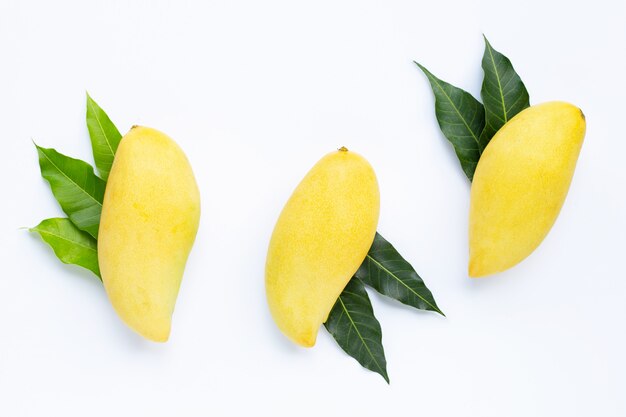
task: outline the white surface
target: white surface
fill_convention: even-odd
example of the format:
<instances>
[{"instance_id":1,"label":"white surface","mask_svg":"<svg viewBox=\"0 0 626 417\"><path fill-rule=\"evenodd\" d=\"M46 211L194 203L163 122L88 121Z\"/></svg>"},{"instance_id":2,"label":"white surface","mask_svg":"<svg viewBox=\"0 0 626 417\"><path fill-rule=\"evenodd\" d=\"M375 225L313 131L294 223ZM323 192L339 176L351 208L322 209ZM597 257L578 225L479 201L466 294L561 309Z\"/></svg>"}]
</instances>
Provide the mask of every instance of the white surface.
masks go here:
<instances>
[{"instance_id":1,"label":"white surface","mask_svg":"<svg viewBox=\"0 0 626 417\"><path fill-rule=\"evenodd\" d=\"M4 1L0 2L0 110L2 129L0 252L0 416L244 416L395 416L626 416L626 278L626 187L624 123L626 15L623 1L500 2L330 1L168 2ZM32 137L40 144L92 161L84 117L85 90L89 91L124 132L134 123L156 127L174 137L190 156L203 196L203 221L180 292L170 341L164 345L148 343L126 329L113 312L97 279L78 268L60 264L46 245L20 228L61 213L39 173ZM382 324L391 386L347 357L323 329L313 350L291 346L272 323L265 302L263 273L266 245L281 207L305 172L325 153L344 145L366 156L377 170L383 196L379 229L420 272L448 317L416 312L371 293L374 308ZM472 281L466 276L468 183L436 123L430 86L411 60L417 59L440 77L479 95L483 32L497 49L509 56L528 87L533 104L558 98L578 104L587 115L588 131L570 193L557 223L541 247L528 260L498 277Z\"/></svg>"}]
</instances>

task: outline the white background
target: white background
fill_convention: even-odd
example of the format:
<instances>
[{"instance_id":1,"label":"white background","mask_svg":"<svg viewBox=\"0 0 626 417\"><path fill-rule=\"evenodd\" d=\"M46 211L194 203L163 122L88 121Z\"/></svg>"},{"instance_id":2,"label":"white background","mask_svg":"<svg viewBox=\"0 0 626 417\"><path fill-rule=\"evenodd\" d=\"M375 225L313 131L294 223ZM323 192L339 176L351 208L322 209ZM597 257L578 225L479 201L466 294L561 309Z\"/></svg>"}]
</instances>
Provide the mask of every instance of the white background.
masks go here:
<instances>
[{"instance_id":1,"label":"white background","mask_svg":"<svg viewBox=\"0 0 626 417\"><path fill-rule=\"evenodd\" d=\"M451 1L249 1L199 2L184 1L0 1L0 113L2 145L0 227L0 416L292 416L626 416L626 196L624 117L626 13L623 1L549 2ZM204 200L201 226L180 293L170 341L164 345L149 343L127 329L115 315L97 278L76 267L62 265L40 239L19 227L35 225L44 218L62 215L40 173L32 140L91 162L90 146L84 120L86 89L124 133L133 123L156 127L176 139L191 159ZM419 271L448 317L412 310L371 293L372 302L382 325L391 386L344 354L323 328L314 349L297 348L282 337L269 316L264 293L264 260L269 236L282 205L306 171L325 153L344 145L368 158L377 172L383 197L379 229ZM411 61L417 59L438 76L479 96L484 34L511 59L530 92L532 104L561 98L582 107L588 119L587 135L567 202L549 236L530 258L506 273L480 281L466 277L468 185L451 147L438 130L429 83Z\"/></svg>"}]
</instances>

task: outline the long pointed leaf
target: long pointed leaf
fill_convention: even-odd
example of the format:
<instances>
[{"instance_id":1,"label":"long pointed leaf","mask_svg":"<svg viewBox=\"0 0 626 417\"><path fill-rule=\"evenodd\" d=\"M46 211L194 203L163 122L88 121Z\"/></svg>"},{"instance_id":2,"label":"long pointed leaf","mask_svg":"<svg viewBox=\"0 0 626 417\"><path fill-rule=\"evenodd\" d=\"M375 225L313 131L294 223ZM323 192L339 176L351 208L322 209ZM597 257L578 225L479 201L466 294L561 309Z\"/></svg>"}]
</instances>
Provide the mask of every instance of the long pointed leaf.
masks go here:
<instances>
[{"instance_id":1,"label":"long pointed leaf","mask_svg":"<svg viewBox=\"0 0 626 417\"><path fill-rule=\"evenodd\" d=\"M117 128L104 111L87 93L87 99L86 122L90 136L95 164L101 177L106 181L108 177L114 158L122 136Z\"/></svg>"},{"instance_id":2,"label":"long pointed leaf","mask_svg":"<svg viewBox=\"0 0 626 417\"><path fill-rule=\"evenodd\" d=\"M78 228L89 233L92 237L97 238L105 186L105 182L94 174L92 167L86 162L63 155L52 149L43 148L36 145L39 157L39 162L42 176L49 182L53 193L63 210Z\"/></svg>"},{"instance_id":3,"label":"long pointed leaf","mask_svg":"<svg viewBox=\"0 0 626 417\"><path fill-rule=\"evenodd\" d=\"M426 286L424 282L414 269L397 251L393 246L377 232L373 244L360 268L355 275L365 284L372 287L380 293L417 309L434 311L440 314L444 315L437 305L431 292Z\"/></svg>"},{"instance_id":4,"label":"long pointed leaf","mask_svg":"<svg viewBox=\"0 0 626 417\"><path fill-rule=\"evenodd\" d=\"M359 362L363 367L379 374L389 383L386 367L386 361L382 344L382 333L380 325L374 315L370 300L363 284L359 279L353 277L336 302L325 324L326 328L345 352Z\"/></svg>"},{"instance_id":5,"label":"long pointed leaf","mask_svg":"<svg viewBox=\"0 0 626 417\"><path fill-rule=\"evenodd\" d=\"M64 263L78 265L91 271L100 278L100 273L97 254L97 245L96 241L93 237L77 228L69 219L63 218L51 218L43 221L34 228L28 230L32 232L38 233L45 242L51 246L56 256Z\"/></svg>"},{"instance_id":6,"label":"long pointed leaf","mask_svg":"<svg viewBox=\"0 0 626 417\"><path fill-rule=\"evenodd\" d=\"M435 112L441 130L446 138L452 143L463 170L468 178L472 180L475 169L481 154L481 149L479 145L479 139L485 124L485 115L483 105L470 94L463 90L441 80L435 76L423 66L415 62L428 78L435 97Z\"/></svg>"},{"instance_id":7,"label":"long pointed leaf","mask_svg":"<svg viewBox=\"0 0 626 417\"><path fill-rule=\"evenodd\" d=\"M481 91L481 95L485 109L486 124L480 138L481 151L485 148L493 136L505 123L522 110L529 107L529 94L519 75L515 71L510 60L505 56L494 49L485 36L485 49L482 61L482 67L484 71L484 78Z\"/></svg>"}]
</instances>

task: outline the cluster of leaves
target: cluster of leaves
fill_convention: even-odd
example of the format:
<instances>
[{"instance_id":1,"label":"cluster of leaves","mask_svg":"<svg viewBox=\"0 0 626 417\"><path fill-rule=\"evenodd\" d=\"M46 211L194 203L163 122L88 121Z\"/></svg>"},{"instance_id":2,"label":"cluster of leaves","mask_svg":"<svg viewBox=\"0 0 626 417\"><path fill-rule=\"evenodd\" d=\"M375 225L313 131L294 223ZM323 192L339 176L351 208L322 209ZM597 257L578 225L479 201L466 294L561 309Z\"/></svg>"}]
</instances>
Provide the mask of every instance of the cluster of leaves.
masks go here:
<instances>
[{"instance_id":1,"label":"cluster of leaves","mask_svg":"<svg viewBox=\"0 0 626 417\"><path fill-rule=\"evenodd\" d=\"M389 383L382 340L381 326L374 314L365 286L369 286L384 295L414 308L432 311L444 315L437 305L432 294L412 266L399 254L395 248L377 232L373 244L362 264L341 294L333 307L325 324L326 328L345 352L354 358L365 368L378 373Z\"/></svg>"},{"instance_id":2,"label":"cluster of leaves","mask_svg":"<svg viewBox=\"0 0 626 417\"><path fill-rule=\"evenodd\" d=\"M94 159L99 175L94 174L94 168L86 162L62 154L53 149L44 148L36 145L42 177L48 181L54 196L67 218L51 218L44 220L30 231L38 233L44 241L50 245L59 259L64 263L78 265L91 271L101 279L97 255L97 238L106 183L121 136L118 130L106 114L91 97L87 95L86 121L91 141Z\"/></svg>"},{"instance_id":3,"label":"cluster of leaves","mask_svg":"<svg viewBox=\"0 0 626 417\"><path fill-rule=\"evenodd\" d=\"M463 170L470 181L472 181L475 169L482 153L494 135L505 123L522 110L530 106L528 91L508 58L494 49L485 36L485 48L482 61L484 76L481 91L482 103L475 99L471 94L436 77L421 64L414 62L426 75L431 85L435 98L435 112L441 130L446 138L452 143Z\"/></svg>"}]
</instances>

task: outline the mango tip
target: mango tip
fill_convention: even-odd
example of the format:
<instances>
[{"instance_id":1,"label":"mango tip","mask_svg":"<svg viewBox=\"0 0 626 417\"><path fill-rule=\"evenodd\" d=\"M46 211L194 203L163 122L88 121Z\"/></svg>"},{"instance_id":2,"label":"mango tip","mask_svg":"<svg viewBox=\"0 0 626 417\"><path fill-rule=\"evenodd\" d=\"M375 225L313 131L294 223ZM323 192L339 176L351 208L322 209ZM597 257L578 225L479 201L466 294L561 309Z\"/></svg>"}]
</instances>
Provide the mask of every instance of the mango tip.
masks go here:
<instances>
[{"instance_id":1,"label":"mango tip","mask_svg":"<svg viewBox=\"0 0 626 417\"><path fill-rule=\"evenodd\" d=\"M148 326L147 327L143 326L139 328L131 326L136 332L146 339L153 342L162 343L168 342L171 330L171 323L166 323L168 324L163 324Z\"/></svg>"},{"instance_id":2,"label":"mango tip","mask_svg":"<svg viewBox=\"0 0 626 417\"><path fill-rule=\"evenodd\" d=\"M477 278L482 277L486 275L479 265L479 261L478 263L475 258L471 258L468 265L468 274L470 278Z\"/></svg>"},{"instance_id":3,"label":"mango tip","mask_svg":"<svg viewBox=\"0 0 626 417\"><path fill-rule=\"evenodd\" d=\"M296 338L292 340L301 347L310 348L314 346L316 342L316 338L317 334L311 334L307 335L301 335Z\"/></svg>"},{"instance_id":4,"label":"mango tip","mask_svg":"<svg viewBox=\"0 0 626 417\"><path fill-rule=\"evenodd\" d=\"M158 343L166 343L169 339L170 332L169 331L166 333L154 334L147 336L149 335L144 335L144 337L145 337L151 341Z\"/></svg>"}]
</instances>

